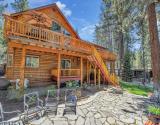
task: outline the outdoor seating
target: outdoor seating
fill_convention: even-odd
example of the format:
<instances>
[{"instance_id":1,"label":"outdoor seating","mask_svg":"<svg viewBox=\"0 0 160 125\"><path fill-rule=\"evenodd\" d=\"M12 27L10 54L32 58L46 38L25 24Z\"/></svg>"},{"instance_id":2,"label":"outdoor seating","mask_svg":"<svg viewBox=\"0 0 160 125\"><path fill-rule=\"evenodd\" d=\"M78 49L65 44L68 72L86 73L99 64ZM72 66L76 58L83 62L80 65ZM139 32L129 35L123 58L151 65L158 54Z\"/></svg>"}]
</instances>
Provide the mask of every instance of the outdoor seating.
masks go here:
<instances>
[{"instance_id":1,"label":"outdoor seating","mask_svg":"<svg viewBox=\"0 0 160 125\"><path fill-rule=\"evenodd\" d=\"M11 115L16 114L18 116L21 112L19 110L7 112L3 110L2 104L0 102L0 125L21 125L21 123L22 123L20 119L13 120L7 121L3 121L7 119L5 119L5 114L13 114Z\"/></svg>"},{"instance_id":2,"label":"outdoor seating","mask_svg":"<svg viewBox=\"0 0 160 125\"><path fill-rule=\"evenodd\" d=\"M47 96L45 100L45 113L48 113L46 114L53 112L54 112L56 116L57 113L57 110L59 102L59 90L48 90Z\"/></svg>"},{"instance_id":3,"label":"outdoor seating","mask_svg":"<svg viewBox=\"0 0 160 125\"><path fill-rule=\"evenodd\" d=\"M23 119L23 122L28 122L28 120L32 119L30 118L34 118L38 119L43 116L43 110L44 110L43 106L43 102L39 97L39 96L38 92L32 92L34 93L24 94L24 112L21 116L21 119Z\"/></svg>"},{"instance_id":4,"label":"outdoor seating","mask_svg":"<svg viewBox=\"0 0 160 125\"><path fill-rule=\"evenodd\" d=\"M76 116L76 111L77 101L76 90L74 89L75 90L71 89L67 89L65 93L65 107L63 115L64 115L68 113L74 113Z\"/></svg>"}]
</instances>

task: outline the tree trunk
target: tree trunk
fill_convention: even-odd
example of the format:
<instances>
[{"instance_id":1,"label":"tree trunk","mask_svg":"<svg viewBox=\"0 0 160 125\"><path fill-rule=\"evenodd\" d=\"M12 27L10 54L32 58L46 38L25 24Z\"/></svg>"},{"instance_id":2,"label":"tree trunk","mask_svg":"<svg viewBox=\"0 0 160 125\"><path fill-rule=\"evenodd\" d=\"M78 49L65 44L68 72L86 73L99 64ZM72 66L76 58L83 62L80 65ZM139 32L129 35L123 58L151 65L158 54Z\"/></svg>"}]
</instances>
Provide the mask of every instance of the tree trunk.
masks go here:
<instances>
[{"instance_id":1,"label":"tree trunk","mask_svg":"<svg viewBox=\"0 0 160 125\"><path fill-rule=\"evenodd\" d=\"M155 3L153 3L149 5L148 10L148 17L149 25L150 39L151 51L152 67L153 77L153 81L157 89L160 89L160 51L159 53L160 49L160 46L158 34L157 21L155 7Z\"/></svg>"},{"instance_id":2,"label":"tree trunk","mask_svg":"<svg viewBox=\"0 0 160 125\"><path fill-rule=\"evenodd\" d=\"M119 50L120 64L120 77L122 78L123 73L122 75L123 66L124 52L124 45L123 36L123 32L121 31L119 32L119 36L120 40L119 38L120 41Z\"/></svg>"}]
</instances>

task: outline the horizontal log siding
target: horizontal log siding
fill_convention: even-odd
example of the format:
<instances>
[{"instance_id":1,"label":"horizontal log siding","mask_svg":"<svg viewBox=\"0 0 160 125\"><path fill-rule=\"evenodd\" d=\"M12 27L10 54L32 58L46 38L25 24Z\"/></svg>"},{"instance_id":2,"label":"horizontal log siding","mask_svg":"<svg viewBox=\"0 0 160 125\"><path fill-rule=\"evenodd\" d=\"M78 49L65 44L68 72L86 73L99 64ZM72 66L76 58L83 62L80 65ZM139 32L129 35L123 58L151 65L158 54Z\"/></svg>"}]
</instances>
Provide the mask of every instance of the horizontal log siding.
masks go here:
<instances>
[{"instance_id":1,"label":"horizontal log siding","mask_svg":"<svg viewBox=\"0 0 160 125\"><path fill-rule=\"evenodd\" d=\"M27 50L27 55L39 56L39 68L35 68L25 67L25 78L28 78L34 87L34 85L38 85L49 84L47 83L52 82L51 79L51 69L57 68L57 55L55 54L48 53L44 53L40 52Z\"/></svg>"},{"instance_id":2,"label":"horizontal log siding","mask_svg":"<svg viewBox=\"0 0 160 125\"><path fill-rule=\"evenodd\" d=\"M58 63L57 65L58 59L58 55L53 53L49 53L41 52L36 51L26 50L26 55L37 56L39 56L39 68L35 68L25 67L25 78L29 79L31 86L38 86L45 85L49 83L52 83L51 76L51 70L53 69L57 69ZM13 67L7 67L7 70L6 75L9 80L15 80L20 78L20 68L22 56L22 49L16 48L12 48L8 50L8 54L13 54L13 63L14 61ZM63 56L62 54L61 59L71 59L71 68L74 69L80 69L80 59L79 57L64 55ZM86 73L86 60L84 60L84 65L83 63L84 68L83 71L84 77L85 79Z\"/></svg>"}]
</instances>

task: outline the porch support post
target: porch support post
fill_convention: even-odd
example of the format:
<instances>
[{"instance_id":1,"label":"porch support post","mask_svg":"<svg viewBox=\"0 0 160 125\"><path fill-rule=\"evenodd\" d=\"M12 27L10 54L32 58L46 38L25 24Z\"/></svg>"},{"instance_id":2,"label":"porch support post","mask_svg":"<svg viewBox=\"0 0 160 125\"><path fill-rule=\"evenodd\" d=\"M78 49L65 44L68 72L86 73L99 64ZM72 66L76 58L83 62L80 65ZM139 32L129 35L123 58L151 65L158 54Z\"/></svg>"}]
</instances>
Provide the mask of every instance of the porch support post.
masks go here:
<instances>
[{"instance_id":1,"label":"porch support post","mask_svg":"<svg viewBox=\"0 0 160 125\"><path fill-rule=\"evenodd\" d=\"M25 64L26 54L26 50L24 46L22 49L21 61L21 65L20 70L21 68L20 73L20 87L23 91L24 88L24 84L25 74Z\"/></svg>"},{"instance_id":2,"label":"porch support post","mask_svg":"<svg viewBox=\"0 0 160 125\"><path fill-rule=\"evenodd\" d=\"M91 68L91 64L89 62L89 70L88 79L88 83L91 84L90 81Z\"/></svg>"},{"instance_id":3,"label":"porch support post","mask_svg":"<svg viewBox=\"0 0 160 125\"><path fill-rule=\"evenodd\" d=\"M94 83L96 87L96 65L94 68Z\"/></svg>"},{"instance_id":4,"label":"porch support post","mask_svg":"<svg viewBox=\"0 0 160 125\"><path fill-rule=\"evenodd\" d=\"M80 72L81 76L81 87L83 83L83 58L81 56L80 61L80 70L81 74Z\"/></svg>"},{"instance_id":5,"label":"porch support post","mask_svg":"<svg viewBox=\"0 0 160 125\"><path fill-rule=\"evenodd\" d=\"M60 72L61 68L60 70L61 62L61 55L62 54L58 53L58 63L57 76L57 85L59 90L60 86Z\"/></svg>"},{"instance_id":6,"label":"porch support post","mask_svg":"<svg viewBox=\"0 0 160 125\"><path fill-rule=\"evenodd\" d=\"M87 59L87 83L89 83L89 63Z\"/></svg>"},{"instance_id":7,"label":"porch support post","mask_svg":"<svg viewBox=\"0 0 160 125\"><path fill-rule=\"evenodd\" d=\"M98 84L100 89L100 80L101 82L100 77L101 77L100 74L100 69L98 69Z\"/></svg>"}]
</instances>

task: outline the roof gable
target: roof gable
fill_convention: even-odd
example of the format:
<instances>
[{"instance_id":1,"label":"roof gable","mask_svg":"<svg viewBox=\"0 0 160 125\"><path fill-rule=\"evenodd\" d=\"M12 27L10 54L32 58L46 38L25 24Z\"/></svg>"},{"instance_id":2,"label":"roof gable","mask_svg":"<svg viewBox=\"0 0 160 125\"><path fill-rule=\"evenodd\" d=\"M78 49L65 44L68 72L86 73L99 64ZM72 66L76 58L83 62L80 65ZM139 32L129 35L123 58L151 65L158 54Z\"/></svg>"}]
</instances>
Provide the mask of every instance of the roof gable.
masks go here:
<instances>
[{"instance_id":1,"label":"roof gable","mask_svg":"<svg viewBox=\"0 0 160 125\"><path fill-rule=\"evenodd\" d=\"M80 39L79 35L78 34L71 25L64 15L61 11L56 4L49 4L51 5L42 6L37 8L31 9L24 11L16 13L11 14L12 17L18 17L18 15L20 19L21 17L21 21L24 20L24 22L30 21L28 20L30 19L29 17L27 21L24 17L29 14L29 13L33 13L32 14L36 12L40 14L38 15L42 15L42 13L44 17L47 18L48 22L45 21L45 23L49 23L49 25L52 21L51 20L53 20L57 22L62 26L68 31L71 33L71 36L76 38ZM32 23L35 21L30 20L31 23L32 21ZM50 17L50 21L49 20Z\"/></svg>"}]
</instances>

